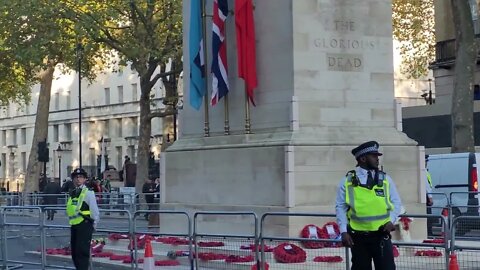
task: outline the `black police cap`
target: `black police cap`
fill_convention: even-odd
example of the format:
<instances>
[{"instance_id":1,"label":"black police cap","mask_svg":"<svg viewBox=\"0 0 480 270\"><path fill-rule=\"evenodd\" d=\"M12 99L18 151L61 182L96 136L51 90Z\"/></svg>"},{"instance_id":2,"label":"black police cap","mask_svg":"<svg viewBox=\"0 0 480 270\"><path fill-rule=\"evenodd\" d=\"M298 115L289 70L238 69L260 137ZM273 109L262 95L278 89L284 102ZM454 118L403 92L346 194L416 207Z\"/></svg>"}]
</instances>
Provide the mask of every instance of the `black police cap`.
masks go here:
<instances>
[{"instance_id":1,"label":"black police cap","mask_svg":"<svg viewBox=\"0 0 480 270\"><path fill-rule=\"evenodd\" d=\"M351 152L355 157L357 159L361 157L366 155L371 154L379 156L384 155L378 151L379 147L379 146L378 142L374 141L370 141L368 142L362 143L362 144L353 149L352 150Z\"/></svg>"},{"instance_id":2,"label":"black police cap","mask_svg":"<svg viewBox=\"0 0 480 270\"><path fill-rule=\"evenodd\" d=\"M78 168L76 169L71 173L71 176L72 180L75 176L79 175L83 175L86 179L87 175L86 171L82 168Z\"/></svg>"}]
</instances>

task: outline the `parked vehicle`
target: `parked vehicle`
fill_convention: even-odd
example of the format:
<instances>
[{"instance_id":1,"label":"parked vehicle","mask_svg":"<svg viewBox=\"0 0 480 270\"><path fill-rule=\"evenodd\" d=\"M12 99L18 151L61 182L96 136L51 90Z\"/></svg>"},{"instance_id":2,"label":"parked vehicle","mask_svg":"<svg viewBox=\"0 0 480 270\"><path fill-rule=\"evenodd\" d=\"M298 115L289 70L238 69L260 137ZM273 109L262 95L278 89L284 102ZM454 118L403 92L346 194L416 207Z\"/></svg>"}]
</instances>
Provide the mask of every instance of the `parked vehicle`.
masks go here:
<instances>
[{"instance_id":1,"label":"parked vehicle","mask_svg":"<svg viewBox=\"0 0 480 270\"><path fill-rule=\"evenodd\" d=\"M478 196L478 180L480 161L480 153L452 153L450 154L443 154L429 155L427 167L432 179L433 193L442 193L446 196L435 196L433 201L432 214L437 215L441 215L442 211L450 204L453 217L464 216L479 216L480 210ZM457 228L457 235L462 235L475 228L478 229L480 228L478 224L461 223Z\"/></svg>"}]
</instances>

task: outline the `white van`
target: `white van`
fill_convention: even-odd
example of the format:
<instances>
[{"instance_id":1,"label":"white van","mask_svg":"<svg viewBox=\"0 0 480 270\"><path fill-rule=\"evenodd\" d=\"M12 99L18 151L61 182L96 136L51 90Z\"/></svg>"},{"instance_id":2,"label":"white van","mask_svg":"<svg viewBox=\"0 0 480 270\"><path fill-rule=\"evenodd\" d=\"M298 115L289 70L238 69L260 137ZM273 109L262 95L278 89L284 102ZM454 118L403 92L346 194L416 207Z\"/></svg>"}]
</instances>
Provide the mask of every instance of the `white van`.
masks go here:
<instances>
[{"instance_id":1,"label":"white van","mask_svg":"<svg viewBox=\"0 0 480 270\"><path fill-rule=\"evenodd\" d=\"M474 216L479 216L478 183L478 179L480 163L480 153L452 153L450 154L441 154L429 155L428 159L427 168L432 177L433 193L442 193L446 195L445 198L435 194L432 210L432 214L441 215L442 208L446 206L448 202L446 198L451 199L452 213L454 217L463 215ZM470 226L466 224L461 225L463 233L470 230Z\"/></svg>"}]
</instances>

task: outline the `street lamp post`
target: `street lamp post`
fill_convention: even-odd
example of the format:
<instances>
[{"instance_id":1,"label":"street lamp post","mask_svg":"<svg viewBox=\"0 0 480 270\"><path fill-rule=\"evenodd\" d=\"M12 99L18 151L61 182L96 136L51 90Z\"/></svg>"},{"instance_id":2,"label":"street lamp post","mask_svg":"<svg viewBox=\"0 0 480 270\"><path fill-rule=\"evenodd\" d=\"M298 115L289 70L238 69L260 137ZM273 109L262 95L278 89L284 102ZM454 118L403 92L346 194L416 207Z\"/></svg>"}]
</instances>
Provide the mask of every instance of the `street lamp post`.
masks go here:
<instances>
[{"instance_id":1,"label":"street lamp post","mask_svg":"<svg viewBox=\"0 0 480 270\"><path fill-rule=\"evenodd\" d=\"M58 171L59 183L60 185L62 181L61 172L61 160L62 156L61 155L63 150L60 145L61 144L59 144L56 150L56 151L58 158Z\"/></svg>"},{"instance_id":2,"label":"street lamp post","mask_svg":"<svg viewBox=\"0 0 480 270\"><path fill-rule=\"evenodd\" d=\"M81 82L82 78L81 69L81 65L83 54L83 48L81 43L78 43L77 46L76 50L77 56L77 61L78 83L78 100L79 104L78 107L78 111L79 139L78 137L79 143L79 166L81 169L82 165L82 118L81 87Z\"/></svg>"}]
</instances>

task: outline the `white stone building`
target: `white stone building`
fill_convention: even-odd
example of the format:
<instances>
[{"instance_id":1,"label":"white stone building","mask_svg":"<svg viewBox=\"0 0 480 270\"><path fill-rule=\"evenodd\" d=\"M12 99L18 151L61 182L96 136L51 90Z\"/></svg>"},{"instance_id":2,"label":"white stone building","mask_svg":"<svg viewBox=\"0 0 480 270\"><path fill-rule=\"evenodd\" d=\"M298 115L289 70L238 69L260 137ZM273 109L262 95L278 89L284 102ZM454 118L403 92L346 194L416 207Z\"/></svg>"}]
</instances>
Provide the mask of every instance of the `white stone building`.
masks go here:
<instances>
[{"instance_id":1,"label":"white stone building","mask_svg":"<svg viewBox=\"0 0 480 270\"><path fill-rule=\"evenodd\" d=\"M86 81L82 79L82 167L97 166L97 157L100 153L100 141L102 137L111 139L107 146L107 152L109 159L109 164L121 169L125 154L129 156L134 163L136 159L137 137L138 136L140 84L138 74L127 67L117 73L101 74L91 85ZM48 140L50 155L50 161L47 165L47 176L58 178L60 173L62 180L70 174L69 168L79 166L79 134L78 123L79 119L78 78L76 73L63 75L56 72L52 87L49 122ZM39 92L39 84L33 88L31 104L23 107L13 104L0 110L0 185L6 188L8 182L10 191L22 190L34 130L35 116ZM155 117L152 121L152 150L158 158L162 141L162 119ZM164 94L160 82L153 89L155 108L162 108L161 98ZM62 151L58 152L58 146Z\"/></svg>"}]
</instances>

